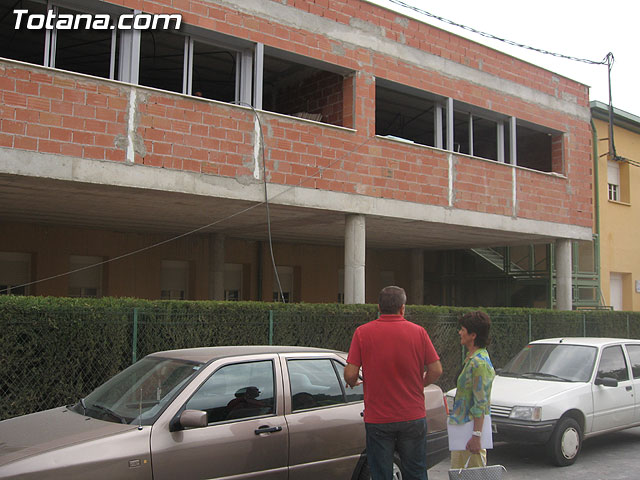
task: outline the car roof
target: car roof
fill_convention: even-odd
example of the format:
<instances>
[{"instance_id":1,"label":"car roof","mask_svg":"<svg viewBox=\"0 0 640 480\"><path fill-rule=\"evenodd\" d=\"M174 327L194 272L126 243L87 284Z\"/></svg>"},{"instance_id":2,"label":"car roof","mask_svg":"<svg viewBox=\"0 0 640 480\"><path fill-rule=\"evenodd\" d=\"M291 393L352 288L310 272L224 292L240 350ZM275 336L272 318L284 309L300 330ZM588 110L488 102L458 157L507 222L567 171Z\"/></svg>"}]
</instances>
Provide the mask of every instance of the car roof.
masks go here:
<instances>
[{"instance_id":1,"label":"car roof","mask_svg":"<svg viewBox=\"0 0 640 480\"><path fill-rule=\"evenodd\" d=\"M592 346L599 347L611 344L622 343L635 343L640 344L640 340L634 339L599 337L558 337L556 338L542 339L530 342L531 344L550 343L580 345Z\"/></svg>"},{"instance_id":2,"label":"car roof","mask_svg":"<svg viewBox=\"0 0 640 480\"><path fill-rule=\"evenodd\" d=\"M256 346L222 346L181 349L161 351L148 355L154 357L173 358L204 363L217 359L233 356L247 356L261 354L307 353L344 353L334 350L311 347L289 346L274 346L258 345Z\"/></svg>"}]
</instances>

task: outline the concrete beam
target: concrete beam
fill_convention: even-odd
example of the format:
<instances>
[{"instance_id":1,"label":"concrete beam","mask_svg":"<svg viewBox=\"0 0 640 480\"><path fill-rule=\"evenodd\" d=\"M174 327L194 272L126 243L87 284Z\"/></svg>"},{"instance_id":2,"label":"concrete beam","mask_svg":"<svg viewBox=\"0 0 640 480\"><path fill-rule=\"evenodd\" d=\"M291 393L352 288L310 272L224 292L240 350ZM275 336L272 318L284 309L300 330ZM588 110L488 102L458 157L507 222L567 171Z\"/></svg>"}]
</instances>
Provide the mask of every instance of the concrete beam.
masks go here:
<instances>
[{"instance_id":1,"label":"concrete beam","mask_svg":"<svg viewBox=\"0 0 640 480\"><path fill-rule=\"evenodd\" d=\"M274 23L321 34L346 46L358 47L372 50L388 56L395 57L423 68L441 72L448 77L461 80L500 92L502 94L515 96L529 102L576 117L583 121L589 122L592 115L588 106L578 105L574 98L563 99L497 76L427 52L387 38L384 28L354 17L349 25L336 22L285 4L260 0L246 0L239 2L224 0L218 0L214 2L232 9L272 20ZM408 17L396 12L392 12L399 19ZM500 51L497 55L509 56ZM558 77L562 75L553 74Z\"/></svg>"},{"instance_id":2,"label":"concrete beam","mask_svg":"<svg viewBox=\"0 0 640 480\"><path fill-rule=\"evenodd\" d=\"M201 173L166 169L131 163L91 160L5 148L0 148L0 173L37 178L45 178L90 184L147 189L261 203L264 199L263 184L242 184L235 178L207 175ZM592 228L466 210L454 209L445 206L427 205L390 199L307 188L269 184L270 203L275 204L393 218L489 229L576 240L592 240ZM521 168L504 165L503 168Z\"/></svg>"}]
</instances>

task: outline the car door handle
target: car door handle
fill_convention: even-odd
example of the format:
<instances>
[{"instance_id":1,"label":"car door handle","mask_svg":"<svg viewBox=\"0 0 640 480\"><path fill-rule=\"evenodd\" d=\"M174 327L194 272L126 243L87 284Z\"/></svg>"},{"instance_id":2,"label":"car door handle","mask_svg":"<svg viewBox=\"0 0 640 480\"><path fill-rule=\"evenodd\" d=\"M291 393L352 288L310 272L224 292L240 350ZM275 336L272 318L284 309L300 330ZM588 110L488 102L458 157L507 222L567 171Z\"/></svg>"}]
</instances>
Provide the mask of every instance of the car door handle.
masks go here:
<instances>
[{"instance_id":1,"label":"car door handle","mask_svg":"<svg viewBox=\"0 0 640 480\"><path fill-rule=\"evenodd\" d=\"M282 427L280 426L271 427L267 426L262 426L260 427L253 432L257 435L258 435L266 433L272 433L282 431Z\"/></svg>"},{"instance_id":2,"label":"car door handle","mask_svg":"<svg viewBox=\"0 0 640 480\"><path fill-rule=\"evenodd\" d=\"M630 391L632 390L632 386L626 386L625 389L626 387L626 391Z\"/></svg>"}]
</instances>

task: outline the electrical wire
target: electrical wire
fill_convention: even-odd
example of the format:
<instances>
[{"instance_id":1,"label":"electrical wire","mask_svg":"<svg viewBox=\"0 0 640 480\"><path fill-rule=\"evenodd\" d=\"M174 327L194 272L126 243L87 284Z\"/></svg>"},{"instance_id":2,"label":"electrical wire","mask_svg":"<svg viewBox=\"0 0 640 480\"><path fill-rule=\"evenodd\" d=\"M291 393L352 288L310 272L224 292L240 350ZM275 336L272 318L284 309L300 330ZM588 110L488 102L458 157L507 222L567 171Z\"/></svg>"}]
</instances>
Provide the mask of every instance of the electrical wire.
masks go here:
<instances>
[{"instance_id":1,"label":"electrical wire","mask_svg":"<svg viewBox=\"0 0 640 480\"><path fill-rule=\"evenodd\" d=\"M268 241L271 260L281 302L286 303L280 279L275 260L273 249L271 225L270 207L269 205L266 169L265 148L263 129L262 123L258 112L253 105L247 104L243 102L235 102L236 104L250 108L253 112L259 125L260 145L262 164L263 177L264 199L264 204L266 208L267 229L268 237Z\"/></svg>"},{"instance_id":2,"label":"electrical wire","mask_svg":"<svg viewBox=\"0 0 640 480\"><path fill-rule=\"evenodd\" d=\"M626 162L633 166L640 167L640 162L621 157L617 155L614 138L613 125L614 112L613 114L612 90L611 73L615 59L612 52L608 52L603 59L599 61L562 54L534 47L485 32L474 28L448 19L427 11L414 5L411 5L401 0L387 0L391 3L410 10L420 14L484 37L490 39L502 42L509 45L525 49L546 55L577 62L593 65L606 65L608 72L609 114L609 124L610 152L613 159Z\"/></svg>"},{"instance_id":3,"label":"electrical wire","mask_svg":"<svg viewBox=\"0 0 640 480\"><path fill-rule=\"evenodd\" d=\"M530 46L491 34L445 18L434 14L418 7L409 4L401 0L387 0L390 2L404 8L412 10L418 13L442 22L490 39L499 41L507 44L547 55L574 61L595 65L604 65L608 64L607 57L612 54L607 54L602 61L597 61L556 53L546 50Z\"/></svg>"},{"instance_id":4,"label":"electrical wire","mask_svg":"<svg viewBox=\"0 0 640 480\"><path fill-rule=\"evenodd\" d=\"M628 163L628 164L636 167L640 167L640 161L634 160L625 157L619 156L615 156L614 159L621 162Z\"/></svg>"},{"instance_id":5,"label":"electrical wire","mask_svg":"<svg viewBox=\"0 0 640 480\"><path fill-rule=\"evenodd\" d=\"M248 212L263 205L268 206L270 202L296 188L300 187L309 181L317 177L320 179L324 171L339 163L343 162L371 141L374 137L369 136L353 148L323 167L318 167L315 173L305 176L299 180L297 184L291 185L269 198L267 195L266 178L266 164L264 154L265 143L262 144L263 172L263 179L265 195L265 200L258 202L225 217L181 234L136 250L86 266L22 284L9 287L0 290L0 294L5 294L12 290L30 286L63 277L120 260L152 249L180 239L217 225ZM267 213L267 218L271 255L275 273L279 286L281 299L284 301L282 290L275 266L275 262L271 245L271 240L270 213ZM258 119L260 127L262 140L263 143L262 129L260 121ZM251 106L254 113L258 114L257 110Z\"/></svg>"},{"instance_id":6,"label":"electrical wire","mask_svg":"<svg viewBox=\"0 0 640 480\"><path fill-rule=\"evenodd\" d=\"M285 301L274 257L272 241L270 213L266 174L265 146L262 123L258 111L251 105L238 102L233 102L239 105L251 108L258 122L260 134L264 193L264 201L260 202L221 219L171 238L110 259L53 276L16 286L10 287L13 289L20 288L44 282L72 274L119 260L177 240L211 227L247 212L264 204L266 208L269 246L272 264L278 285L281 301ZM504 38L455 22L399 0L388 0L394 4L412 10L420 14L476 34L514 46L534 51L539 53L569 60L595 65L607 65L609 77L609 100L610 117L613 111L611 99L611 71L614 61L614 55L610 52L601 61L597 61L556 53L530 46ZM300 180L297 185L293 185L271 198L272 200L296 187L300 186L336 163L343 161L373 138L369 137L343 156L333 161L326 167L319 167L316 173ZM611 142L614 158L625 161L632 165L640 167L640 163L632 160L617 156L611 131ZM7 293L9 288L0 290L0 294ZM614 124L610 118L610 125Z\"/></svg>"}]
</instances>

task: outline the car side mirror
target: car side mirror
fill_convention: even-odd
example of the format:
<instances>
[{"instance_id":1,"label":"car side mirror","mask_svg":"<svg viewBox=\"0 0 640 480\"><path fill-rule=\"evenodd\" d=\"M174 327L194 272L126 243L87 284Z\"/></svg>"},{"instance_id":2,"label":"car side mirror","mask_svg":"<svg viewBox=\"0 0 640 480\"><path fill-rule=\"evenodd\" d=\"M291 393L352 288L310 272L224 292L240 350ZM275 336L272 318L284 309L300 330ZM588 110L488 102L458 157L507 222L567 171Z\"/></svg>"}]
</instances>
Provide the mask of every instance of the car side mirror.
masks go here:
<instances>
[{"instance_id":1,"label":"car side mirror","mask_svg":"<svg viewBox=\"0 0 640 480\"><path fill-rule=\"evenodd\" d=\"M179 425L183 428L199 428L206 427L208 424L207 412L199 410L184 410L181 414L179 418Z\"/></svg>"},{"instance_id":2,"label":"car side mirror","mask_svg":"<svg viewBox=\"0 0 640 480\"><path fill-rule=\"evenodd\" d=\"M595 385L600 385L608 387L617 387L619 382L615 379L611 377L597 377L595 381Z\"/></svg>"}]
</instances>

